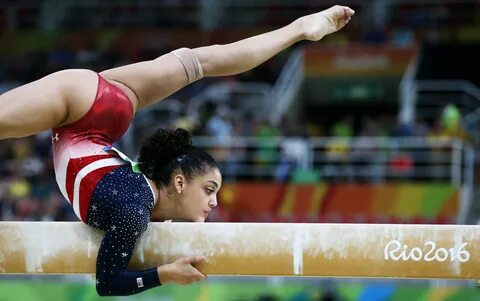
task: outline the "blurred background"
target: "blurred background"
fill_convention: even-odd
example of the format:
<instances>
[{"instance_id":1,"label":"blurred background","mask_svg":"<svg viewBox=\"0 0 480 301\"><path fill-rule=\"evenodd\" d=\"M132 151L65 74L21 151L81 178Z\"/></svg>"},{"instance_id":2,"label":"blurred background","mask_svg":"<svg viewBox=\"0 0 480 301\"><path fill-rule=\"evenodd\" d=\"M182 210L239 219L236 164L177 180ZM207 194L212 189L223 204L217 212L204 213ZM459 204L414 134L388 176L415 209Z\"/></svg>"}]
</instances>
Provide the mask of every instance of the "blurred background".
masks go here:
<instances>
[{"instance_id":1,"label":"blurred background","mask_svg":"<svg viewBox=\"0 0 480 301\"><path fill-rule=\"evenodd\" d=\"M116 146L134 159L137 155L141 141L157 128L187 128L195 134L195 144L211 152L220 164L225 183L219 194L219 206L209 218L211 222L295 222L477 224L480 218L478 162L480 106L480 0L418 0L325 1L317 0L106 0L0 0L0 93L62 69L86 68L98 71L143 60L149 60L180 47L194 47L231 42L283 26L301 16L325 9L335 4L350 5L357 13L345 29L316 43L301 42L255 69L236 76L202 79L147 110L140 111L128 131ZM389 280L286 278L211 278L207 282L191 286L158 288L130 298L109 298L123 300L412 300L480 300L480 290L470 281ZM0 221L77 221L70 206L62 197L55 183L51 155L51 132L46 132L27 138L0 141ZM0 280L0 300L97 300L93 281L90 276L14 277L2 276Z\"/></svg>"}]
</instances>

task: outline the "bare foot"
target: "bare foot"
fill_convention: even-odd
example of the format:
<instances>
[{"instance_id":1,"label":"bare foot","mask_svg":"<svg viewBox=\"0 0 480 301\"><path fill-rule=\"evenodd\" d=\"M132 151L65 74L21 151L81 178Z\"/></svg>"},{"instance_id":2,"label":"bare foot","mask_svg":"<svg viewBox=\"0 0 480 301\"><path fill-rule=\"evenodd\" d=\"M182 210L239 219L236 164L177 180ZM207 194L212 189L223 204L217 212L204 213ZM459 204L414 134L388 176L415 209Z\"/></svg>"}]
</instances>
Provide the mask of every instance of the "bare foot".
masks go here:
<instances>
[{"instance_id":1,"label":"bare foot","mask_svg":"<svg viewBox=\"0 0 480 301\"><path fill-rule=\"evenodd\" d=\"M301 17L303 28L305 35L305 39L313 41L317 41L327 35L335 32L343 28L348 23L355 12L351 8L344 6L335 5L335 6L320 12L302 17Z\"/></svg>"}]
</instances>

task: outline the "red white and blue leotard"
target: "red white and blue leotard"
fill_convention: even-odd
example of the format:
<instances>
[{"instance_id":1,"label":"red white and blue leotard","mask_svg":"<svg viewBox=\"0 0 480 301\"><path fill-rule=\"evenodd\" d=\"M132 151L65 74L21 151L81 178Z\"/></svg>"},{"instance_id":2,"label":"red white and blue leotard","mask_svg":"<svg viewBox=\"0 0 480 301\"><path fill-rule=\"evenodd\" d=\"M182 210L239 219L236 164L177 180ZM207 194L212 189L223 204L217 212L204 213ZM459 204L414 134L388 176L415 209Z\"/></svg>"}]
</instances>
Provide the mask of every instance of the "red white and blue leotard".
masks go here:
<instances>
[{"instance_id":1,"label":"red white and blue leotard","mask_svg":"<svg viewBox=\"0 0 480 301\"><path fill-rule=\"evenodd\" d=\"M161 284L155 268L139 271L131 271L127 269L137 240L147 228L155 200L154 193L145 176L130 166L131 161L111 146L115 140L121 137L128 128L133 116L132 102L122 90L98 75L97 95L89 111L78 121L52 130L53 155L57 183L63 195L72 205L77 216L84 222L91 226L106 232L99 249L97 258L96 285L97 291L101 296L126 295L138 293Z\"/></svg>"},{"instance_id":2,"label":"red white and blue leotard","mask_svg":"<svg viewBox=\"0 0 480 301\"><path fill-rule=\"evenodd\" d=\"M111 84L99 75L98 80L98 87L96 97L89 111L80 120L65 126L53 129L52 135L54 168L58 185L63 195L72 205L76 214L82 221L86 222L86 214L92 193L99 180L106 174L119 165L123 165L127 163L114 155L103 150L104 146L110 146L126 132L133 117L133 109L132 104L128 97L120 88Z\"/></svg>"}]
</instances>

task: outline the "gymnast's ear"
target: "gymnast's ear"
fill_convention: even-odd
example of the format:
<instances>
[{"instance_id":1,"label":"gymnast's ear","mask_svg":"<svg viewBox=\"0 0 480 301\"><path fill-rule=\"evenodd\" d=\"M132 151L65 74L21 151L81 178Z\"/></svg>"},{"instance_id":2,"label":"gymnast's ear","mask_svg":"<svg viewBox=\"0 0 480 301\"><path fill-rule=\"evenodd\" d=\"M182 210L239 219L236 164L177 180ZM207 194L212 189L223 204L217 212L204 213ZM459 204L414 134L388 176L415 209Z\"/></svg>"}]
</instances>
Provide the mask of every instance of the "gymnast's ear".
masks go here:
<instances>
[{"instance_id":1,"label":"gymnast's ear","mask_svg":"<svg viewBox=\"0 0 480 301\"><path fill-rule=\"evenodd\" d=\"M175 191L180 194L185 190L186 184L186 179L184 175L180 173L179 173L175 175L173 179L174 183L173 182L175 190Z\"/></svg>"}]
</instances>

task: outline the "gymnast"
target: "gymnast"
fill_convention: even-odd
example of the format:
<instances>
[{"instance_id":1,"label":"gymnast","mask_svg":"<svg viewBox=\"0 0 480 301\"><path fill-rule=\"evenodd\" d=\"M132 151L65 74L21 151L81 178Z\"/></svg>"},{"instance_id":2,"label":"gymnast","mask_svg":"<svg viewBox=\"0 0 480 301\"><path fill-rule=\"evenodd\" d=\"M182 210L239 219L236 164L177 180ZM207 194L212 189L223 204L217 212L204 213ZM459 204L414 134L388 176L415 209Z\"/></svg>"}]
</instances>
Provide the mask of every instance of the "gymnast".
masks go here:
<instances>
[{"instance_id":1,"label":"gymnast","mask_svg":"<svg viewBox=\"0 0 480 301\"><path fill-rule=\"evenodd\" d=\"M215 161L210 155L192 146L190 133L182 129L157 131L143 142L137 163L132 161L111 145L127 131L135 112L151 105L189 84L204 77L232 75L250 70L297 42L303 40L316 41L343 28L355 13L351 8L336 5L326 10L299 18L283 28L225 45L214 45L192 49L181 48L152 60L123 66L97 73L89 70L63 70L9 91L0 96L0 139L32 135L45 130L52 130L53 157L56 180L63 195L71 204L79 219L90 226L106 232L98 253L96 271L96 289L100 296L131 295L167 283L187 284L205 279L205 275L194 267L205 261L206 257L196 256L182 258L172 263L141 271L128 270L128 266L136 242L145 230L151 218L158 220L182 219L202 223L217 204L217 193L221 186L222 177Z\"/></svg>"}]
</instances>

